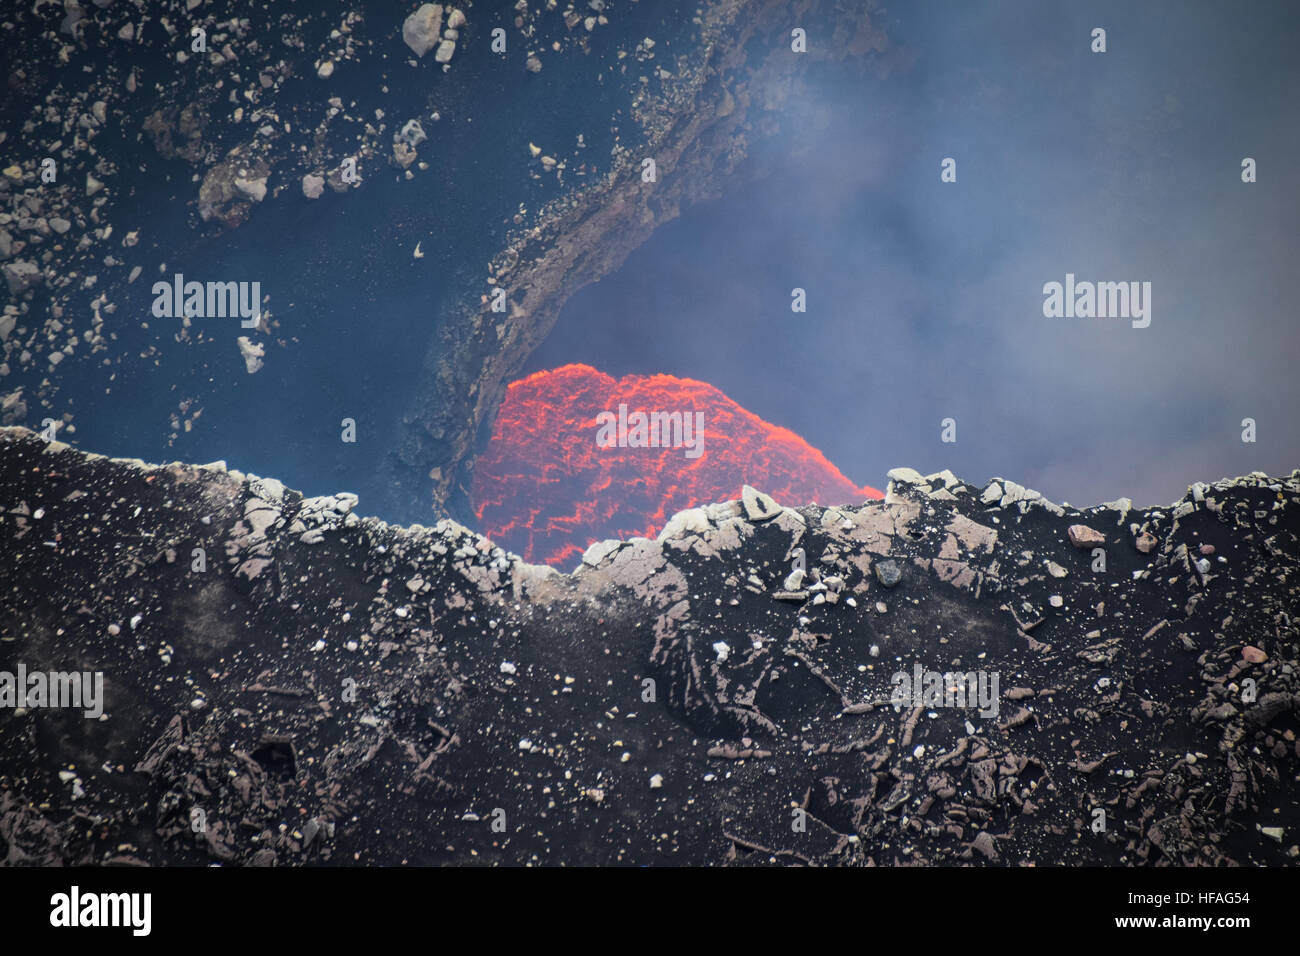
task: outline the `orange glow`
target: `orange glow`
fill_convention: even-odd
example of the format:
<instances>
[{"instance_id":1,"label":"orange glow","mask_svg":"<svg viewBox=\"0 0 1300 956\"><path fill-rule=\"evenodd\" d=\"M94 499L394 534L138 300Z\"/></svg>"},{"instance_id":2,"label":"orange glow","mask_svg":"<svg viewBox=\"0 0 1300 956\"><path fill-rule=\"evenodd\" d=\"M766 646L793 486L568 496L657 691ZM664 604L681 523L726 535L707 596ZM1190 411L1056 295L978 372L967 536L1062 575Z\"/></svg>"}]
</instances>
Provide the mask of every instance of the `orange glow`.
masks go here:
<instances>
[{"instance_id":1,"label":"orange glow","mask_svg":"<svg viewBox=\"0 0 1300 956\"><path fill-rule=\"evenodd\" d=\"M790 430L763 421L705 382L666 375L630 376L617 380L587 365L575 364L536 373L509 385L488 445L476 464L470 496L481 530L498 544L530 560L572 569L589 543L607 538L654 537L675 512L697 505L738 498L745 482L769 494L783 505L854 503L883 496L876 488L854 486L823 454ZM604 410L617 414L621 402L629 412L704 413L703 453L692 459L682 447L597 447L598 417Z\"/></svg>"}]
</instances>

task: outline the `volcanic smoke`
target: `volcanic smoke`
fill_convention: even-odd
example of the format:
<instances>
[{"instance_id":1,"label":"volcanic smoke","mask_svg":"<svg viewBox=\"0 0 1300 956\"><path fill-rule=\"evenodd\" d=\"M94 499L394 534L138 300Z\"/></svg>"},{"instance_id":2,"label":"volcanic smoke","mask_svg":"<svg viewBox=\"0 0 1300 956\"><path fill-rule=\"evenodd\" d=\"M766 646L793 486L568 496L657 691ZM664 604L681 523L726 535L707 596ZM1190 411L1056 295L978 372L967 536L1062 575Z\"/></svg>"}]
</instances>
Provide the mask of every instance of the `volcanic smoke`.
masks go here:
<instances>
[{"instance_id":1,"label":"volcanic smoke","mask_svg":"<svg viewBox=\"0 0 1300 956\"><path fill-rule=\"evenodd\" d=\"M739 498L743 483L752 485L785 505L854 503L883 496L876 488L855 486L825 456L792 431L763 421L705 382L666 375L611 377L587 365L574 364L536 373L509 385L488 445L475 466L470 498L483 532L501 546L530 560L571 569L591 542L609 538L654 537L674 513L697 505ZM702 453L690 458L683 447L600 447L596 439L603 425L619 414L621 404L632 421L636 412L678 414L688 427L703 413Z\"/></svg>"}]
</instances>

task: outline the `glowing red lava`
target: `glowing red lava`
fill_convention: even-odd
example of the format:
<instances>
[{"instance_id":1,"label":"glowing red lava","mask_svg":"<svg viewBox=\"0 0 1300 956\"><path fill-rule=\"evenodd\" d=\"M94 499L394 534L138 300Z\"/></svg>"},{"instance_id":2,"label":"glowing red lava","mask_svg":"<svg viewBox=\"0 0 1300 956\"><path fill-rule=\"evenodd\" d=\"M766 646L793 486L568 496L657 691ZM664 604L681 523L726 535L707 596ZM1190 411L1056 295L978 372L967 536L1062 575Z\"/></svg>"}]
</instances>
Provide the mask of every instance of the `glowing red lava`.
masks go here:
<instances>
[{"instance_id":1,"label":"glowing red lava","mask_svg":"<svg viewBox=\"0 0 1300 956\"><path fill-rule=\"evenodd\" d=\"M572 569L589 543L609 538L653 537L675 512L701 504L739 498L742 485L747 483L773 496L780 504L846 504L883 496L877 489L856 486L818 451L790 430L767 423L706 382L666 375L610 377L587 365L573 364L528 376L509 385L489 443L475 467L470 497L482 531L498 544L529 559ZM692 427L703 421L702 443Z\"/></svg>"}]
</instances>

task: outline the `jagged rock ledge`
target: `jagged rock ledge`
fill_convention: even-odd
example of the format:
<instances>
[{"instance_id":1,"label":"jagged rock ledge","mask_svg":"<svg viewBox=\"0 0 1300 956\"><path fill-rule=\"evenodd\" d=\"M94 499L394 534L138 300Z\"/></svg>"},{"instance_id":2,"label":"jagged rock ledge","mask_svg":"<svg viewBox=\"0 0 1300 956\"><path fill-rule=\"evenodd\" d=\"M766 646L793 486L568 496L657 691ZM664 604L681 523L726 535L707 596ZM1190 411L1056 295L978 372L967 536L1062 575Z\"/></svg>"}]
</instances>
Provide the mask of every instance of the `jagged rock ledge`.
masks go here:
<instances>
[{"instance_id":1,"label":"jagged rock ledge","mask_svg":"<svg viewBox=\"0 0 1300 956\"><path fill-rule=\"evenodd\" d=\"M454 522L405 529L356 515L354 495L308 499L273 480L212 466L151 465L90 455L14 427L0 430L0 556L7 613L0 625L0 670L103 671L106 701L99 720L72 710L0 707L0 859L9 864L354 863L1293 864L1299 853L1295 583L1300 472L1195 484L1172 506L1139 510L1124 500L1082 510L1056 505L1004 478L978 489L950 475L892 471L885 501L835 507L783 507L759 491L676 515L657 539L593 544L573 575L529 565ZM947 686L961 673L999 681L982 710L954 699L894 698L896 676L919 668Z\"/></svg>"}]
</instances>

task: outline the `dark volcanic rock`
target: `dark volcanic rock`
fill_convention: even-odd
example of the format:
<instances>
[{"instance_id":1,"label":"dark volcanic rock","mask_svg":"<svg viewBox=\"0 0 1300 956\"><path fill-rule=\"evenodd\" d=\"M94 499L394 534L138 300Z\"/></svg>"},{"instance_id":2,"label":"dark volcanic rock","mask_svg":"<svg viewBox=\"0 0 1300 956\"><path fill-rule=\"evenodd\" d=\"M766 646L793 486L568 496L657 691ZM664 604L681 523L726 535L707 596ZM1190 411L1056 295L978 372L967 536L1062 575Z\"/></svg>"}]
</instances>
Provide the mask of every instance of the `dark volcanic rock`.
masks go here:
<instances>
[{"instance_id":1,"label":"dark volcanic rock","mask_svg":"<svg viewBox=\"0 0 1300 956\"><path fill-rule=\"evenodd\" d=\"M894 588L901 580L902 572L897 562L891 560L879 561L875 566L875 574L881 585L886 588Z\"/></svg>"},{"instance_id":2,"label":"dark volcanic rock","mask_svg":"<svg viewBox=\"0 0 1300 956\"><path fill-rule=\"evenodd\" d=\"M894 475L887 503L775 510L751 522L739 500L703 507L697 520L672 522L660 539L594 544L572 576L528 565L453 522L404 529L356 515L354 495L307 499L275 482L214 466L150 466L85 454L17 427L0 431L0 557L6 613L0 623L0 671L103 671L104 718L88 720L79 709L0 707L0 858L8 863L373 864L419 863L1286 864L1296 859L1297 808L1296 541L1300 474L1219 481L1167 509L1062 508L1009 481L978 490L947 475ZM1103 570L1068 542L1070 525L1118 530L1123 521L1156 539L1151 554L1113 545ZM875 572L887 560L906 569L906 587L887 592ZM916 692L898 693L899 681L926 674Z\"/></svg>"}]
</instances>

